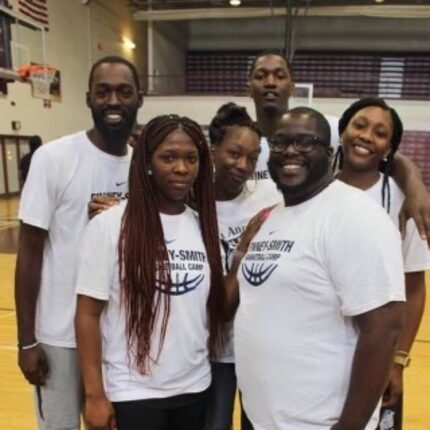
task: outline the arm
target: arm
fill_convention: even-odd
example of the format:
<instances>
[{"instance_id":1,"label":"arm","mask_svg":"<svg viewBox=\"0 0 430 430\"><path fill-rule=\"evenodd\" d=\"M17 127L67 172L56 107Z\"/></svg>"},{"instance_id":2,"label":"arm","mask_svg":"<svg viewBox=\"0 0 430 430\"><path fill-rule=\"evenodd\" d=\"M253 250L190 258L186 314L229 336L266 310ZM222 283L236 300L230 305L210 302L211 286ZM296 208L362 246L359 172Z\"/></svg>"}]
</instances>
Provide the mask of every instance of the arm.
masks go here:
<instances>
[{"instance_id":1,"label":"arm","mask_svg":"<svg viewBox=\"0 0 430 430\"><path fill-rule=\"evenodd\" d=\"M341 415L337 424L333 426L331 430L360 430L364 429L376 407L385 387L402 324L404 306L403 302L391 302L378 308L355 317L354 320L360 332L354 356L348 392Z\"/></svg>"},{"instance_id":2,"label":"arm","mask_svg":"<svg viewBox=\"0 0 430 430\"><path fill-rule=\"evenodd\" d=\"M224 279L224 284L226 296L226 318L229 322L233 317L239 304L239 284L237 278L237 274L242 260L245 255L252 240L262 225L269 215L274 206L269 208L265 208L252 218L249 222L234 253L231 267Z\"/></svg>"},{"instance_id":3,"label":"arm","mask_svg":"<svg viewBox=\"0 0 430 430\"><path fill-rule=\"evenodd\" d=\"M103 385L102 372L101 336L99 323L101 314L104 308L106 302L79 294L77 302L77 310L75 320L76 337L77 343L80 367L83 381L85 400L84 413L86 423L90 429L107 430L115 429L114 408L105 393Z\"/></svg>"},{"instance_id":4,"label":"arm","mask_svg":"<svg viewBox=\"0 0 430 430\"><path fill-rule=\"evenodd\" d=\"M430 196L424 184L418 168L410 159L400 153L396 153L394 159L392 175L396 182L402 190L405 195L405 201L401 212L399 216L399 224L402 235L406 230L406 222L409 217L413 218L417 226L419 233L422 238L427 240L430 246Z\"/></svg>"},{"instance_id":5,"label":"arm","mask_svg":"<svg viewBox=\"0 0 430 430\"><path fill-rule=\"evenodd\" d=\"M43 260L43 255L44 245L47 235L47 231L21 222L15 277L15 298L17 319L18 339L19 346L28 346L36 343L35 328L35 324L36 306L39 293ZM48 372L48 366L46 357L41 346L36 346L25 350L19 349L18 356L18 364L23 374L30 384L43 385Z\"/></svg>"},{"instance_id":6,"label":"arm","mask_svg":"<svg viewBox=\"0 0 430 430\"><path fill-rule=\"evenodd\" d=\"M398 342L397 350L409 353L411 349L420 325L424 310L425 300L425 272L406 273L406 292L407 298L405 310L405 323ZM383 406L392 406L398 401L399 397L403 390L403 373L404 367L399 364L393 364L390 373L389 384L384 395Z\"/></svg>"}]
</instances>

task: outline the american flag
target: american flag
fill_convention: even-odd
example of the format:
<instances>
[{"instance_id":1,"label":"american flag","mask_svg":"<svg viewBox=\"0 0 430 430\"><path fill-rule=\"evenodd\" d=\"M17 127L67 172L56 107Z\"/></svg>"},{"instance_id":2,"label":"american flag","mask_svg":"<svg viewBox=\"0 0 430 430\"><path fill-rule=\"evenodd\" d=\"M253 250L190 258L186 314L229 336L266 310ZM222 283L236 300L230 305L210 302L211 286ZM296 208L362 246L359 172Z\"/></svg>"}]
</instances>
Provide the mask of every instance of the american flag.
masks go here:
<instances>
[{"instance_id":1,"label":"american flag","mask_svg":"<svg viewBox=\"0 0 430 430\"><path fill-rule=\"evenodd\" d=\"M34 20L45 27L45 30L48 30L48 17L47 0L18 0L18 6L19 12Z\"/></svg>"}]
</instances>

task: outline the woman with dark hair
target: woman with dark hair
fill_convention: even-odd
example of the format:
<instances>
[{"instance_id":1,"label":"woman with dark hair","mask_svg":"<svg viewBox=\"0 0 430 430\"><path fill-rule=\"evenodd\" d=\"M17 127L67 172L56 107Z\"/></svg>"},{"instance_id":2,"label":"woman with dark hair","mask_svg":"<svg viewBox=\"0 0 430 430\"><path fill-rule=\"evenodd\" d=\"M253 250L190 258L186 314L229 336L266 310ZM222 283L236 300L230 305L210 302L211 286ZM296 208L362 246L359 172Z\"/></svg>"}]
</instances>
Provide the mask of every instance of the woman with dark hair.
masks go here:
<instances>
[{"instance_id":1,"label":"woman with dark hair","mask_svg":"<svg viewBox=\"0 0 430 430\"><path fill-rule=\"evenodd\" d=\"M396 225L398 225L398 216L405 196L390 176L394 156L400 144L403 131L403 125L396 111L379 98L364 98L352 104L344 113L339 122L339 134L342 140L335 159L335 167L340 169L337 178L364 191L378 203L384 207ZM405 324L398 345L388 385L383 400L383 409L381 415L380 429L401 429L402 415L402 383L403 371L410 363L409 354L423 315L425 299L425 270L430 269L430 255L425 241L421 239L413 221L409 219L403 243L403 253L407 299Z\"/></svg>"},{"instance_id":2,"label":"woman with dark hair","mask_svg":"<svg viewBox=\"0 0 430 430\"><path fill-rule=\"evenodd\" d=\"M226 256L225 273L229 270L234 251L250 219L264 208L273 206L280 202L282 197L268 181L248 181L255 171L260 151L260 133L244 107L240 107L234 103L227 103L219 108L209 127L209 135L215 170L215 192L218 223L221 241ZM229 328L228 341L220 356L213 365L213 381L206 426L205 430L230 430L232 425L232 419L236 385L233 344L232 324ZM247 417L242 415L242 428L247 428Z\"/></svg>"},{"instance_id":3,"label":"woman with dark hair","mask_svg":"<svg viewBox=\"0 0 430 430\"><path fill-rule=\"evenodd\" d=\"M214 359L222 338L224 299L222 284L222 266L220 254L210 154L205 138L197 124L188 118L171 115L157 117L147 124L134 150L129 179L129 199L96 217L89 223L83 242L77 285L78 303L76 319L76 332L85 396L85 418L90 428L129 430L202 430L206 414L207 393L211 380L210 359ZM185 204L192 192L195 203L196 213Z\"/></svg>"}]
</instances>

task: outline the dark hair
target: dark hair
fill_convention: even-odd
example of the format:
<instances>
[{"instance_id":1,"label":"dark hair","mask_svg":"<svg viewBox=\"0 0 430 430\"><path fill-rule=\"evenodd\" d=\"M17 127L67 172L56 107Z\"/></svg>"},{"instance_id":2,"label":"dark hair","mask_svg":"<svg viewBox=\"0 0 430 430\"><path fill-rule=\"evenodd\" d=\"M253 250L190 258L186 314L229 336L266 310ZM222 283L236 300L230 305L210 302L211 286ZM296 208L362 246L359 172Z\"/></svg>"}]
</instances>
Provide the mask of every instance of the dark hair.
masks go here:
<instances>
[{"instance_id":1,"label":"dark hair","mask_svg":"<svg viewBox=\"0 0 430 430\"><path fill-rule=\"evenodd\" d=\"M281 51L277 50L273 49L275 50L268 50L258 53L251 64L249 71L249 77L251 77L255 69L257 61L262 57L272 55L280 57L285 63L289 74L290 74L291 80L293 80L293 70L292 66L289 61Z\"/></svg>"},{"instance_id":2,"label":"dark hair","mask_svg":"<svg viewBox=\"0 0 430 430\"><path fill-rule=\"evenodd\" d=\"M260 138L261 134L255 122L251 118L244 107L239 106L232 102L230 102L221 106L212 120L209 126L209 132L210 144L213 146L217 146L222 142L225 137L228 127L235 126L240 126L247 127L254 131Z\"/></svg>"},{"instance_id":3,"label":"dark hair","mask_svg":"<svg viewBox=\"0 0 430 430\"><path fill-rule=\"evenodd\" d=\"M286 115L293 116L306 115L310 118L315 120L316 122L317 131L322 135L326 143L330 146L331 138L331 131L330 126L328 121L324 115L318 111L312 108L305 106L301 107L296 107L288 111Z\"/></svg>"},{"instance_id":4,"label":"dark hair","mask_svg":"<svg viewBox=\"0 0 430 430\"><path fill-rule=\"evenodd\" d=\"M114 55L110 55L101 58L94 63L91 68L89 75L88 85L88 89L91 90L92 83L94 74L97 67L101 65L106 63L111 64L120 63L118 64L123 64L129 68L132 74L137 89L140 90L140 83L138 73L136 68L134 64L122 57Z\"/></svg>"},{"instance_id":5,"label":"dark hair","mask_svg":"<svg viewBox=\"0 0 430 430\"><path fill-rule=\"evenodd\" d=\"M129 197L123 217L118 248L120 273L121 295L126 311L126 328L129 352L135 344L136 356L136 365L141 373L147 373L150 369L150 363L159 358L167 328L170 310L170 295L161 293L156 287L157 283L171 286L171 276L167 250L153 184L148 173L153 152L172 131L182 129L197 146L199 154L199 172L193 188L202 236L211 272L209 297L207 303L209 327L209 353L212 360L216 355L217 349L222 342L224 305L223 278L212 175L212 164L207 142L198 124L188 118L175 115L157 116L146 125L134 149L129 177ZM158 353L156 358L150 356L151 339L156 322L161 317L161 329Z\"/></svg>"},{"instance_id":6,"label":"dark hair","mask_svg":"<svg viewBox=\"0 0 430 430\"><path fill-rule=\"evenodd\" d=\"M36 135L34 135L30 137L28 143L29 143L30 151L32 153L42 145L42 141L40 136Z\"/></svg>"},{"instance_id":7,"label":"dark hair","mask_svg":"<svg viewBox=\"0 0 430 430\"><path fill-rule=\"evenodd\" d=\"M382 202L383 207L390 211L390 198L389 175L391 174L394 156L401 142L403 131L403 125L401 120L396 111L387 104L384 99L375 97L369 97L367 98L363 98L353 103L343 114L339 121L338 126L339 135L341 136L348 126L351 120L357 112L368 107L378 107L386 111L390 112L393 126L390 144L390 150L386 160L380 164L380 169L383 173ZM343 157L342 146L340 145L336 153L334 161L334 169L342 169L343 161Z\"/></svg>"}]
</instances>

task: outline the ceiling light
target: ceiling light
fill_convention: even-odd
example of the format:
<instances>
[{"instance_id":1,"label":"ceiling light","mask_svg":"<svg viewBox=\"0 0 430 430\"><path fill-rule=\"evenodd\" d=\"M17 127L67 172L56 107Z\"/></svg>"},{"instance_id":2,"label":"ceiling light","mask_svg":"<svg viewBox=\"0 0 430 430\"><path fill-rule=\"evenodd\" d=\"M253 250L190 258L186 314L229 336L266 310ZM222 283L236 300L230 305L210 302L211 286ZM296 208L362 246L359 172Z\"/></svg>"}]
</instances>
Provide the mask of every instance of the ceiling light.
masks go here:
<instances>
[{"instance_id":1,"label":"ceiling light","mask_svg":"<svg viewBox=\"0 0 430 430\"><path fill-rule=\"evenodd\" d=\"M241 0L230 0L230 5L234 7L240 6L241 2Z\"/></svg>"},{"instance_id":2,"label":"ceiling light","mask_svg":"<svg viewBox=\"0 0 430 430\"><path fill-rule=\"evenodd\" d=\"M135 49L136 48L136 44L130 39L126 37L123 37L122 41L124 48L131 50Z\"/></svg>"},{"instance_id":3,"label":"ceiling light","mask_svg":"<svg viewBox=\"0 0 430 430\"><path fill-rule=\"evenodd\" d=\"M377 3L384 3L385 0L374 0L376 4Z\"/></svg>"}]
</instances>

